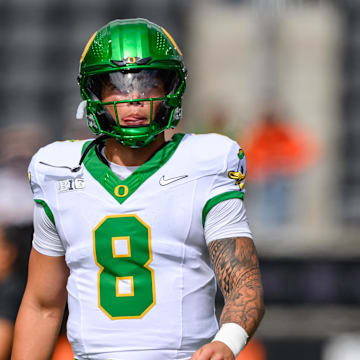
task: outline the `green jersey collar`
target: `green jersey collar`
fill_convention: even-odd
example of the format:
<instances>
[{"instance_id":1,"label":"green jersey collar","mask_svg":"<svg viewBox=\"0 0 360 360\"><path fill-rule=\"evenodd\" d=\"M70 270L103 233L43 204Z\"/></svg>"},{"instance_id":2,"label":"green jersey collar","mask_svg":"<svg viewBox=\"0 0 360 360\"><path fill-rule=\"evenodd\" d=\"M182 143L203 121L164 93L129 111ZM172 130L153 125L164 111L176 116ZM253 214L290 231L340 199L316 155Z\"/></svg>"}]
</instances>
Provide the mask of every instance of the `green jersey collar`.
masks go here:
<instances>
[{"instance_id":1,"label":"green jersey collar","mask_svg":"<svg viewBox=\"0 0 360 360\"><path fill-rule=\"evenodd\" d=\"M150 177L169 160L176 150L185 134L175 134L170 142L168 143L154 154L150 160L143 164L133 173L122 181L111 169L100 160L97 155L94 146L88 153L84 160L85 167L92 176L121 204L127 199ZM82 154L84 151L91 141L88 141L83 145Z\"/></svg>"}]
</instances>

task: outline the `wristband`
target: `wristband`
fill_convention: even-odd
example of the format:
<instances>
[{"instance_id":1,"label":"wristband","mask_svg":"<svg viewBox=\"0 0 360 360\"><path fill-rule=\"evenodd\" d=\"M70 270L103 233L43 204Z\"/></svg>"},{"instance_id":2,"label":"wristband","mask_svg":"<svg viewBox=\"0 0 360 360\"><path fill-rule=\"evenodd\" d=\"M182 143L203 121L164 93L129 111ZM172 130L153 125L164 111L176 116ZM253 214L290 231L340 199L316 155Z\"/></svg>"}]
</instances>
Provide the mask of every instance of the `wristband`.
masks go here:
<instances>
[{"instance_id":1,"label":"wristband","mask_svg":"<svg viewBox=\"0 0 360 360\"><path fill-rule=\"evenodd\" d=\"M217 333L212 341L221 341L231 349L236 359L237 356L247 343L248 335L244 329L239 325L235 323L224 323L221 327Z\"/></svg>"}]
</instances>

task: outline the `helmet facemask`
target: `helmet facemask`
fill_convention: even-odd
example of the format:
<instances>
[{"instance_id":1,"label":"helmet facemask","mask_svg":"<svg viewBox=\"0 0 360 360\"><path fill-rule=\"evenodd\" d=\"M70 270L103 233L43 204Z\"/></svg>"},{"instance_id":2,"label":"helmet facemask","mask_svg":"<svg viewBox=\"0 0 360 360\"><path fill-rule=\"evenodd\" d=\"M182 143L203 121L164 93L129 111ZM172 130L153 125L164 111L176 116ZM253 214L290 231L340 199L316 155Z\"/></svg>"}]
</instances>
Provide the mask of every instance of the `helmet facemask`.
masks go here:
<instances>
[{"instance_id":1,"label":"helmet facemask","mask_svg":"<svg viewBox=\"0 0 360 360\"><path fill-rule=\"evenodd\" d=\"M86 45L80 60L79 75L78 79L82 97L86 102L88 124L91 130L97 135L103 134L114 138L121 143L131 147L142 147L149 144L162 132L168 128L175 128L181 117L181 104L186 85L186 72L181 51L171 36L164 28L145 19L118 19L110 22L98 30L90 39ZM126 121L123 110L125 106L131 107L142 106L147 108L146 122ZM106 99L102 93L103 89L110 84L122 95L115 99ZM150 91L160 84L163 88L163 92L155 94ZM132 94L135 90L136 95Z\"/></svg>"},{"instance_id":2,"label":"helmet facemask","mask_svg":"<svg viewBox=\"0 0 360 360\"><path fill-rule=\"evenodd\" d=\"M176 126L181 116L181 96L183 91L181 79L176 69L142 68L114 71L90 76L85 80L83 94L87 101L87 115L90 128L97 134L106 134L111 136L121 143L134 148L146 146L152 142L158 134L169 128Z\"/></svg>"}]
</instances>

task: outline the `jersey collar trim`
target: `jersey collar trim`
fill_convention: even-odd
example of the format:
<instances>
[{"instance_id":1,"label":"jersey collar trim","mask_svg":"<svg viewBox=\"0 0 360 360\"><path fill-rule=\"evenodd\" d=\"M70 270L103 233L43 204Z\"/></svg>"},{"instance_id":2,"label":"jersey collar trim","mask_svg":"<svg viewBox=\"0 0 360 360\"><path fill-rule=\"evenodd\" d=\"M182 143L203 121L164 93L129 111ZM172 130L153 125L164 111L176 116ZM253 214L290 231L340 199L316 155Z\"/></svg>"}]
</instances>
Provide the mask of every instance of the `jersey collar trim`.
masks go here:
<instances>
[{"instance_id":1,"label":"jersey collar trim","mask_svg":"<svg viewBox=\"0 0 360 360\"><path fill-rule=\"evenodd\" d=\"M185 134L175 134L170 142L154 154L150 160L143 164L133 173L122 181L111 169L100 160L97 155L94 146L89 152L84 161L85 167L92 176L121 204L127 199L150 177L169 160L176 150ZM82 154L90 142L90 140L83 145Z\"/></svg>"}]
</instances>

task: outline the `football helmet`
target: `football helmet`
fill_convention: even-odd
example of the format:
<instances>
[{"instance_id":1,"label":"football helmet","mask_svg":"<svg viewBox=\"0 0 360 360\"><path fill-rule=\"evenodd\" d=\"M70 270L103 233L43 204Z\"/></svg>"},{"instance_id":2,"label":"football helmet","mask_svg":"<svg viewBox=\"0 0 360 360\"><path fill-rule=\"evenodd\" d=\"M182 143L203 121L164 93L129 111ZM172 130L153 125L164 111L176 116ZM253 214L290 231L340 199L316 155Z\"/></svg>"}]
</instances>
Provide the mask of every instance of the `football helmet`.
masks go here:
<instances>
[{"instance_id":1,"label":"football helmet","mask_svg":"<svg viewBox=\"0 0 360 360\"><path fill-rule=\"evenodd\" d=\"M108 135L127 146L136 148L143 147L151 143L155 137L166 129L176 127L181 117L181 110L182 98L186 85L186 71L183 61L182 53L169 33L163 28L145 19L113 20L100 29L91 37L86 46L81 57L78 81L80 86L81 96L86 102L86 114L89 127L97 135ZM119 113L119 107L132 103L149 105L150 111L149 118L145 125L139 121L129 121L129 125L120 124ZM103 87L115 89L120 96L121 100L103 102ZM162 91L155 91L160 87Z\"/></svg>"}]
</instances>

